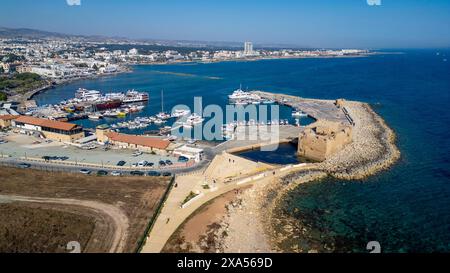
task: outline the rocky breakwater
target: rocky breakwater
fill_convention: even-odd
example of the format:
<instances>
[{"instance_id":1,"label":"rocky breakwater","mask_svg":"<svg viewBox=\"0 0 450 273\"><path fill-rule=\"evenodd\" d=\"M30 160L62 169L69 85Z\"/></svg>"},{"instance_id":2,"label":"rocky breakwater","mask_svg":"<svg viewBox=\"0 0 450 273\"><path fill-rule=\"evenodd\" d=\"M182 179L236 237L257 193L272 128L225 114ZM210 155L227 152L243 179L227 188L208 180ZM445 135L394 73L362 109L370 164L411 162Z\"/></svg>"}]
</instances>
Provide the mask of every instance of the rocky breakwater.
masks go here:
<instances>
[{"instance_id":1,"label":"rocky breakwater","mask_svg":"<svg viewBox=\"0 0 450 273\"><path fill-rule=\"evenodd\" d=\"M400 152L395 144L396 136L393 130L389 128L383 119L373 111L368 104L359 102L346 102L345 107L354 121L353 134L353 140L340 151L321 163L317 164L317 168L326 172L336 178L350 180L362 179L372 175L393 165L400 158Z\"/></svg>"}]
</instances>

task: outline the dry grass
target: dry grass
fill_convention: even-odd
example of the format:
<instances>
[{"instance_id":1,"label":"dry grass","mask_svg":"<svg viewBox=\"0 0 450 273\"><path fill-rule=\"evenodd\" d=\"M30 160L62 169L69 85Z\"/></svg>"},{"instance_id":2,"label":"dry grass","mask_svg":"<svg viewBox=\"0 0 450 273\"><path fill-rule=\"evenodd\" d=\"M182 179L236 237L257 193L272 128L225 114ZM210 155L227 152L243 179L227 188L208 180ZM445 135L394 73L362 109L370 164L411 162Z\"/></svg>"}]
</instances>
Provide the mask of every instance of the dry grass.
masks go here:
<instances>
[{"instance_id":1,"label":"dry grass","mask_svg":"<svg viewBox=\"0 0 450 273\"><path fill-rule=\"evenodd\" d=\"M105 177L87 176L79 174L60 173L56 173L33 170L26 170L11 168L0 168L0 195L17 195L33 197L60 198L67 198L83 200L96 201L110 204L122 209L129 219L129 226L127 243L125 249L126 252L132 252L137 248L137 243L142 236L148 222L155 212L156 208L162 197L169 183L170 178L162 177ZM39 236L44 236L44 234L39 234Z\"/></svg>"}]
</instances>

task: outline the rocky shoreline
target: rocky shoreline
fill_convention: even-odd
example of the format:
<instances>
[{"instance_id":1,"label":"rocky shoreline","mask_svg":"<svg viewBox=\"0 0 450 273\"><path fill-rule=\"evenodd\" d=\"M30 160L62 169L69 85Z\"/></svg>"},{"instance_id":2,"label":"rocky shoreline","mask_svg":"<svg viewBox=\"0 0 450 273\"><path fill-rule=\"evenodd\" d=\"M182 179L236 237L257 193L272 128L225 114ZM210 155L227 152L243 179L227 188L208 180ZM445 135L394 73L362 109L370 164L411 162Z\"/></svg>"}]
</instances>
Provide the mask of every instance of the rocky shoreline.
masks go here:
<instances>
[{"instance_id":1,"label":"rocky shoreline","mask_svg":"<svg viewBox=\"0 0 450 273\"><path fill-rule=\"evenodd\" d=\"M293 242L307 234L308 228L297 225L295 219L283 212L283 207L286 201L286 195L300 184L323 179L330 176L338 179L349 180L360 180L375 174L392 166L400 157L400 152L396 146L396 135L380 116L376 114L368 104L359 102L346 102L345 107L355 121L353 132L353 142L324 162L315 163L313 170L295 172L282 177L259 183L240 194L235 202L238 206L231 206L227 215L221 223L220 235L226 232L227 236L220 238L221 249L225 252L318 252L318 249L305 250L298 244ZM328 245L321 248L326 251L332 251L334 245Z\"/></svg>"}]
</instances>

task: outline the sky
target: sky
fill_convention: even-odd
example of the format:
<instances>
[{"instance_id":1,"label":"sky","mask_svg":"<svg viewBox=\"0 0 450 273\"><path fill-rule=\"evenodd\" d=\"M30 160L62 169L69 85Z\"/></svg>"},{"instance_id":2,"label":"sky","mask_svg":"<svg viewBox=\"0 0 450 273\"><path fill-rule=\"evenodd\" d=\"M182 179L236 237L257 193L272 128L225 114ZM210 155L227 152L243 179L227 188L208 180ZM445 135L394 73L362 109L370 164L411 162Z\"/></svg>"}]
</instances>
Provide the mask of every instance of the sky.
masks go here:
<instances>
[{"instance_id":1,"label":"sky","mask_svg":"<svg viewBox=\"0 0 450 273\"><path fill-rule=\"evenodd\" d=\"M115 36L134 38L178 40L219 41L237 42L251 41L257 44L288 44L309 47L338 48L419 48L450 47L450 0L37 0L0 0L0 27L29 28L72 34ZM381 2L381 5L368 5L372 2Z\"/></svg>"}]
</instances>

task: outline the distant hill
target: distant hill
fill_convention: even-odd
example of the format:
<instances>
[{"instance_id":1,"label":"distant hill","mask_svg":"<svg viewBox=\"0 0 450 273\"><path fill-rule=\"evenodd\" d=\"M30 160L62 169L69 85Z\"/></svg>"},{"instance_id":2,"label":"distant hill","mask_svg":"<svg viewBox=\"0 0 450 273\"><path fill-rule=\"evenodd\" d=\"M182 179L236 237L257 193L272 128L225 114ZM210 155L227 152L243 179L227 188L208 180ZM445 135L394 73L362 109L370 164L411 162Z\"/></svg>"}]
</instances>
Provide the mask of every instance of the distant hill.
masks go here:
<instances>
[{"instance_id":1,"label":"distant hill","mask_svg":"<svg viewBox=\"0 0 450 273\"><path fill-rule=\"evenodd\" d=\"M138 43L148 43L156 45L174 47L199 48L223 48L227 49L238 48L243 48L243 42L196 41L178 40L139 39L133 39L121 37L109 37L98 35L86 36L88 35L80 35L66 34L39 30L26 28L8 28L0 26L0 38L25 38L38 39L61 38L76 38L88 41L97 42L115 42L135 44ZM255 44L255 48L299 48L299 46L292 45L272 44Z\"/></svg>"},{"instance_id":2,"label":"distant hill","mask_svg":"<svg viewBox=\"0 0 450 273\"><path fill-rule=\"evenodd\" d=\"M67 37L71 37L72 35L63 34L59 33L43 31L39 30L24 28L10 28L0 27L0 37L5 38L40 38L57 37L62 38Z\"/></svg>"}]
</instances>

